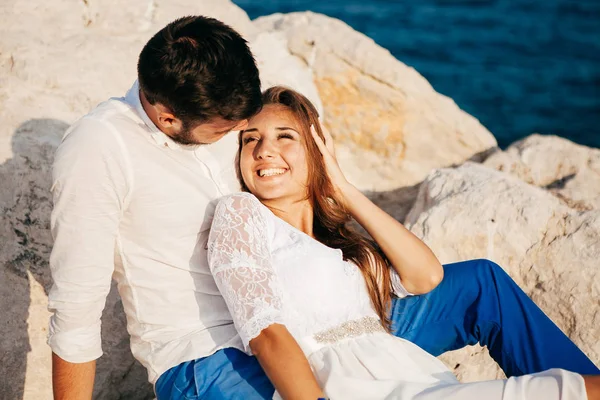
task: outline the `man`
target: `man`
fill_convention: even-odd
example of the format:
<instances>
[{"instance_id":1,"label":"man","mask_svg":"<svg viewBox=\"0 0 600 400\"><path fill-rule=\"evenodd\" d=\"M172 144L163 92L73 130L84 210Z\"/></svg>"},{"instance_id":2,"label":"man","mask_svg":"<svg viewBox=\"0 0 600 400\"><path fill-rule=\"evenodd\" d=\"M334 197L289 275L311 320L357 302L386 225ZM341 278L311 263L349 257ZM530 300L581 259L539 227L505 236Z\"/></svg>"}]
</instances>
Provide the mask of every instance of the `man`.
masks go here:
<instances>
[{"instance_id":1,"label":"man","mask_svg":"<svg viewBox=\"0 0 600 400\"><path fill-rule=\"evenodd\" d=\"M50 262L55 283L48 298L51 316L49 342L53 352L53 386L56 399L91 399L96 359L101 356L100 319L112 276L116 279L126 312L133 354L147 369L159 400L190 398L217 399L270 399L274 390L255 358L245 355L227 309L208 270L205 247L214 203L222 196L238 190L234 169L236 135L226 133L245 128L247 119L261 109L260 84L257 68L245 41L235 31L215 19L188 16L170 23L148 42L139 56L138 80L125 97L104 102L70 128L58 150L54 164L52 230L55 240ZM434 355L478 342L485 344L509 376L559 367L581 373L597 373L597 369L512 281L498 266L482 259L445 267L445 279L432 293L394 302L391 312L396 334L415 342Z\"/></svg>"}]
</instances>

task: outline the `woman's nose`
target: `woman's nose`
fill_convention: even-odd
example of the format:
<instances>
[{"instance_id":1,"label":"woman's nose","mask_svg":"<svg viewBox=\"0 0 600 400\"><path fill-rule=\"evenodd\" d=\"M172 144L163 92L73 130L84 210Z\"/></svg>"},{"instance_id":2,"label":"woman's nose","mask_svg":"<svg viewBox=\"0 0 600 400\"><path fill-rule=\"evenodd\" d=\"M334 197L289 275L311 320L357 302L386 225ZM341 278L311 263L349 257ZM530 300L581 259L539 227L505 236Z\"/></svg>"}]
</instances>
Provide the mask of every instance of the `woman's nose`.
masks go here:
<instances>
[{"instance_id":1,"label":"woman's nose","mask_svg":"<svg viewBox=\"0 0 600 400\"><path fill-rule=\"evenodd\" d=\"M262 140L258 146L256 148L256 157L260 159L272 158L275 154L276 153L275 148L272 143L268 140Z\"/></svg>"}]
</instances>

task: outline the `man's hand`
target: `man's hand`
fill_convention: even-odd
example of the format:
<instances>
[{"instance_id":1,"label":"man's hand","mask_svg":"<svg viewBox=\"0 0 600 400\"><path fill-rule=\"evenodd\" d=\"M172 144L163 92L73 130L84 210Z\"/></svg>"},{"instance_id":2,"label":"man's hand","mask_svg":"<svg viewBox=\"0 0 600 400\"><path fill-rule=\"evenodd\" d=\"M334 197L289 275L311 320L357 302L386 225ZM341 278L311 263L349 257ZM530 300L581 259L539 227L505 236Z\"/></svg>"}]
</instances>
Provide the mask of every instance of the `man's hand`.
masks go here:
<instances>
[{"instance_id":1,"label":"man's hand","mask_svg":"<svg viewBox=\"0 0 600 400\"><path fill-rule=\"evenodd\" d=\"M96 361L92 361L83 363L71 363L64 360L54 353L52 355L52 370L53 394L55 400L91 400L93 390L95 373Z\"/></svg>"}]
</instances>

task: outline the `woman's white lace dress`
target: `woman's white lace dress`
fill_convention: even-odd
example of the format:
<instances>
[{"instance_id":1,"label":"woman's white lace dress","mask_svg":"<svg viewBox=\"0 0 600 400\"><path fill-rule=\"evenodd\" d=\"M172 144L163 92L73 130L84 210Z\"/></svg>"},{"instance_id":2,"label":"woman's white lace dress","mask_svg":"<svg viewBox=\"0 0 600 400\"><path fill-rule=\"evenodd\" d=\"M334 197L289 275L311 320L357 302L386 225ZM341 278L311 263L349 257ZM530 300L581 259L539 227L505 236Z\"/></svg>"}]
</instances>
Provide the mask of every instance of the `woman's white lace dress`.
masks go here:
<instances>
[{"instance_id":1,"label":"woman's white lace dress","mask_svg":"<svg viewBox=\"0 0 600 400\"><path fill-rule=\"evenodd\" d=\"M285 325L303 350L321 387L331 399L576 399L586 399L583 380L580 375L556 369L537 374L503 380L459 384L454 375L439 360L412 343L385 333L371 304L362 275L355 264L343 260L341 251L327 247L278 218L251 194L239 193L223 198L216 209L209 241L209 263L216 282L228 306L247 353L252 354L248 343L273 322ZM398 276L393 273L394 291L400 297L407 295Z\"/></svg>"}]
</instances>

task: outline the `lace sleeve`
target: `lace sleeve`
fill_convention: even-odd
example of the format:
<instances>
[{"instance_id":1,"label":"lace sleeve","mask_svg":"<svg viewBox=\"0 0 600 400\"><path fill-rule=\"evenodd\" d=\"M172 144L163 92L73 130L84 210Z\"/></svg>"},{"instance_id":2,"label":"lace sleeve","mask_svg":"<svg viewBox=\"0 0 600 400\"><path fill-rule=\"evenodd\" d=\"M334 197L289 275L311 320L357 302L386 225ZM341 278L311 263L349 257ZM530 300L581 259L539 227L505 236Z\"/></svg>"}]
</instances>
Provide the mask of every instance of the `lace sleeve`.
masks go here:
<instances>
[{"instance_id":1,"label":"lace sleeve","mask_svg":"<svg viewBox=\"0 0 600 400\"><path fill-rule=\"evenodd\" d=\"M208 259L211 272L232 316L235 325L242 340L246 353L251 354L249 342L259 335L261 331L274 323L284 324L281 314L282 303L281 288L271 262L270 248L265 211L257 199L250 194L240 193L222 199L216 208L208 243Z\"/></svg>"}]
</instances>

